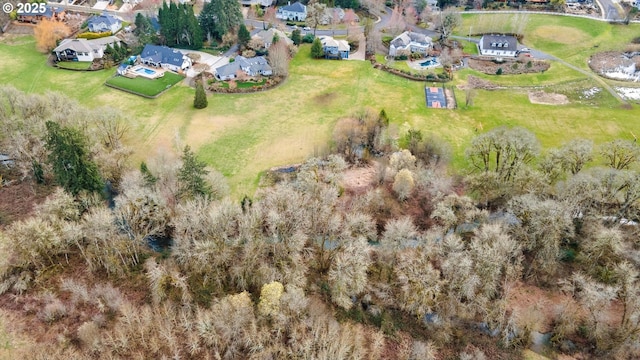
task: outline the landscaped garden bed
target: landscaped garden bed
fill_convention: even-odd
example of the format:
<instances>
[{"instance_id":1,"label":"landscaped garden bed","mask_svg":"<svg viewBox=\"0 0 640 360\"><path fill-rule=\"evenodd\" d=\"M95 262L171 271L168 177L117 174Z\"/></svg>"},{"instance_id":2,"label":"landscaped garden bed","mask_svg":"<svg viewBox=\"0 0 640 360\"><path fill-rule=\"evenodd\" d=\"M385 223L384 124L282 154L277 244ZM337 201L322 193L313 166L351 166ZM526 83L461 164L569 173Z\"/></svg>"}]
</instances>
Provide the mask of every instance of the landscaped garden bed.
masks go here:
<instances>
[{"instance_id":1,"label":"landscaped garden bed","mask_svg":"<svg viewBox=\"0 0 640 360\"><path fill-rule=\"evenodd\" d=\"M502 75L500 74L508 75L517 74L538 73L543 72L549 69L550 65L547 61L533 60L527 57L522 57L515 60L505 60L501 62L486 59L469 58L468 65L471 69L490 75Z\"/></svg>"},{"instance_id":2,"label":"landscaped garden bed","mask_svg":"<svg viewBox=\"0 0 640 360\"><path fill-rule=\"evenodd\" d=\"M115 76L109 79L105 83L105 85L138 95L150 98L154 98L185 78L182 76L166 70L163 77L155 79L147 79L143 77L129 78L122 76Z\"/></svg>"},{"instance_id":3,"label":"landscaped garden bed","mask_svg":"<svg viewBox=\"0 0 640 360\"><path fill-rule=\"evenodd\" d=\"M284 81L287 77L277 77L279 76L265 78L241 80L222 81L218 81L211 75L206 76L207 90L211 92L224 93L247 93L263 91L277 86Z\"/></svg>"}]
</instances>

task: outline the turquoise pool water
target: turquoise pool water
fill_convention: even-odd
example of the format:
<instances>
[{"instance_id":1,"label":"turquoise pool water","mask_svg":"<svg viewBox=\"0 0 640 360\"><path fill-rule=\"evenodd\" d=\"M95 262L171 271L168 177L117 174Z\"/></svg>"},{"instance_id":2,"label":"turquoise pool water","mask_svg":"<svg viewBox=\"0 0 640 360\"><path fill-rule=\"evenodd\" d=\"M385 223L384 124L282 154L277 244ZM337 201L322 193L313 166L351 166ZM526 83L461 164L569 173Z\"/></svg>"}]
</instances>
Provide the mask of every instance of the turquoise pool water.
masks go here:
<instances>
[{"instance_id":1,"label":"turquoise pool water","mask_svg":"<svg viewBox=\"0 0 640 360\"><path fill-rule=\"evenodd\" d=\"M135 71L141 74L153 75L157 72L151 69L145 68L139 68Z\"/></svg>"}]
</instances>

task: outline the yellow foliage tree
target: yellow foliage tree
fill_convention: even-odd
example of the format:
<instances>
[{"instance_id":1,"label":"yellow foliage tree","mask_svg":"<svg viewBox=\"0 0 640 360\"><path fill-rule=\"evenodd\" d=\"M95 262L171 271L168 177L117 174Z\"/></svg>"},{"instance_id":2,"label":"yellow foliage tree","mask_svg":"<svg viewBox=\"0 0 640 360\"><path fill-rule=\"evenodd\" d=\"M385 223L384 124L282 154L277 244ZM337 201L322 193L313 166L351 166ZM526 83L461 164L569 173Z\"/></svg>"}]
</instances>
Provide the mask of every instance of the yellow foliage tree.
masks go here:
<instances>
[{"instance_id":1,"label":"yellow foliage tree","mask_svg":"<svg viewBox=\"0 0 640 360\"><path fill-rule=\"evenodd\" d=\"M275 315L279 312L280 308L280 299L284 291L283 285L280 282L274 281L270 283L263 285L261 291L260 300L258 306L258 310L261 315L266 316L271 316Z\"/></svg>"},{"instance_id":2,"label":"yellow foliage tree","mask_svg":"<svg viewBox=\"0 0 640 360\"><path fill-rule=\"evenodd\" d=\"M48 53L56 47L56 42L68 36L71 32L70 28L62 22L53 20L43 19L34 29L37 50L44 53Z\"/></svg>"}]
</instances>

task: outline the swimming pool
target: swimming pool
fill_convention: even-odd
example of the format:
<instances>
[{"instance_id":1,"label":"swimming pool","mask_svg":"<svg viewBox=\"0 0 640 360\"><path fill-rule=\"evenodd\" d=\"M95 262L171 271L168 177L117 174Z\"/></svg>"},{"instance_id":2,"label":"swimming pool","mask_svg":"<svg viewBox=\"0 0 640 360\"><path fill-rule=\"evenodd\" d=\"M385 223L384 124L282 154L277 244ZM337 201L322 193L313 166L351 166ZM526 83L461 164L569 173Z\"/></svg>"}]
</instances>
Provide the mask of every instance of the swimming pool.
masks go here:
<instances>
[{"instance_id":1,"label":"swimming pool","mask_svg":"<svg viewBox=\"0 0 640 360\"><path fill-rule=\"evenodd\" d=\"M145 68L139 68L135 70L135 71L141 74L151 75L155 75L156 73L156 71L151 69Z\"/></svg>"},{"instance_id":2,"label":"swimming pool","mask_svg":"<svg viewBox=\"0 0 640 360\"><path fill-rule=\"evenodd\" d=\"M431 58L421 63L420 62L420 66L426 67L431 66L435 66L440 65L437 59L435 58Z\"/></svg>"}]
</instances>

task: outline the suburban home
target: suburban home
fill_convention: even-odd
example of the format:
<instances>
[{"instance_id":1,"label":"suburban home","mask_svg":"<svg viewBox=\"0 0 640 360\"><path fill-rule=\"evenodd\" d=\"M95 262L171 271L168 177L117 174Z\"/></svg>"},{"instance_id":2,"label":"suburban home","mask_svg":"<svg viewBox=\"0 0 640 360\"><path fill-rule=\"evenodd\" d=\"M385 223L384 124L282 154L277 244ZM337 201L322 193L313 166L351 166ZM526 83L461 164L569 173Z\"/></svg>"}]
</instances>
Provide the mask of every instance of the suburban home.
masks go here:
<instances>
[{"instance_id":1,"label":"suburban home","mask_svg":"<svg viewBox=\"0 0 640 360\"><path fill-rule=\"evenodd\" d=\"M275 28L271 28L267 30L262 30L253 36L252 39L260 41L260 42L266 50L270 47L273 42L274 37L276 37L277 35L278 41L284 41L288 45L292 45L293 41L282 31Z\"/></svg>"},{"instance_id":2,"label":"suburban home","mask_svg":"<svg viewBox=\"0 0 640 360\"><path fill-rule=\"evenodd\" d=\"M38 7L31 7L25 8L31 11L18 14L16 20L20 22L25 22L36 23L42 19L57 20L63 20L65 15L64 9L58 8L54 8L46 4L44 13L42 13Z\"/></svg>"},{"instance_id":3,"label":"suburban home","mask_svg":"<svg viewBox=\"0 0 640 360\"><path fill-rule=\"evenodd\" d=\"M483 35L478 44L479 54L483 56L510 57L517 57L517 40L514 36L508 35Z\"/></svg>"},{"instance_id":4,"label":"suburban home","mask_svg":"<svg viewBox=\"0 0 640 360\"><path fill-rule=\"evenodd\" d=\"M332 59L346 59L349 57L350 47L346 40L337 40L332 37L328 36L319 36L322 46L325 58Z\"/></svg>"},{"instance_id":5,"label":"suburban home","mask_svg":"<svg viewBox=\"0 0 640 360\"><path fill-rule=\"evenodd\" d=\"M249 76L258 76L256 75L268 76L272 75L272 70L265 57L261 56L250 58L246 58L242 56L237 56L234 61L226 65L224 65L215 69L215 76L220 80L231 80L237 77L238 71L242 71Z\"/></svg>"},{"instance_id":6,"label":"suburban home","mask_svg":"<svg viewBox=\"0 0 640 360\"><path fill-rule=\"evenodd\" d=\"M91 62L95 59L103 58L104 50L110 45L120 43L120 39L114 36L108 36L102 38L89 40L81 38L75 39L63 39L60 43L52 52L56 55L57 61L78 61Z\"/></svg>"},{"instance_id":7,"label":"suburban home","mask_svg":"<svg viewBox=\"0 0 640 360\"><path fill-rule=\"evenodd\" d=\"M184 71L192 66L192 62L191 59L179 51L165 46L161 46L146 44L140 55L140 61L144 64L155 67L161 67L176 72Z\"/></svg>"},{"instance_id":8,"label":"suburban home","mask_svg":"<svg viewBox=\"0 0 640 360\"><path fill-rule=\"evenodd\" d=\"M431 38L423 34L407 31L405 31L390 42L389 53L390 56L400 56L402 55L409 56L414 53L419 53L425 55L433 46Z\"/></svg>"},{"instance_id":9,"label":"suburban home","mask_svg":"<svg viewBox=\"0 0 640 360\"><path fill-rule=\"evenodd\" d=\"M285 6L280 7L277 9L276 18L283 20L294 21L305 21L307 14L307 7L298 1L292 4Z\"/></svg>"},{"instance_id":10,"label":"suburban home","mask_svg":"<svg viewBox=\"0 0 640 360\"><path fill-rule=\"evenodd\" d=\"M92 17L87 20L88 29L92 32L109 32L116 33L122 26L122 21L114 16L107 14L97 15Z\"/></svg>"}]
</instances>

